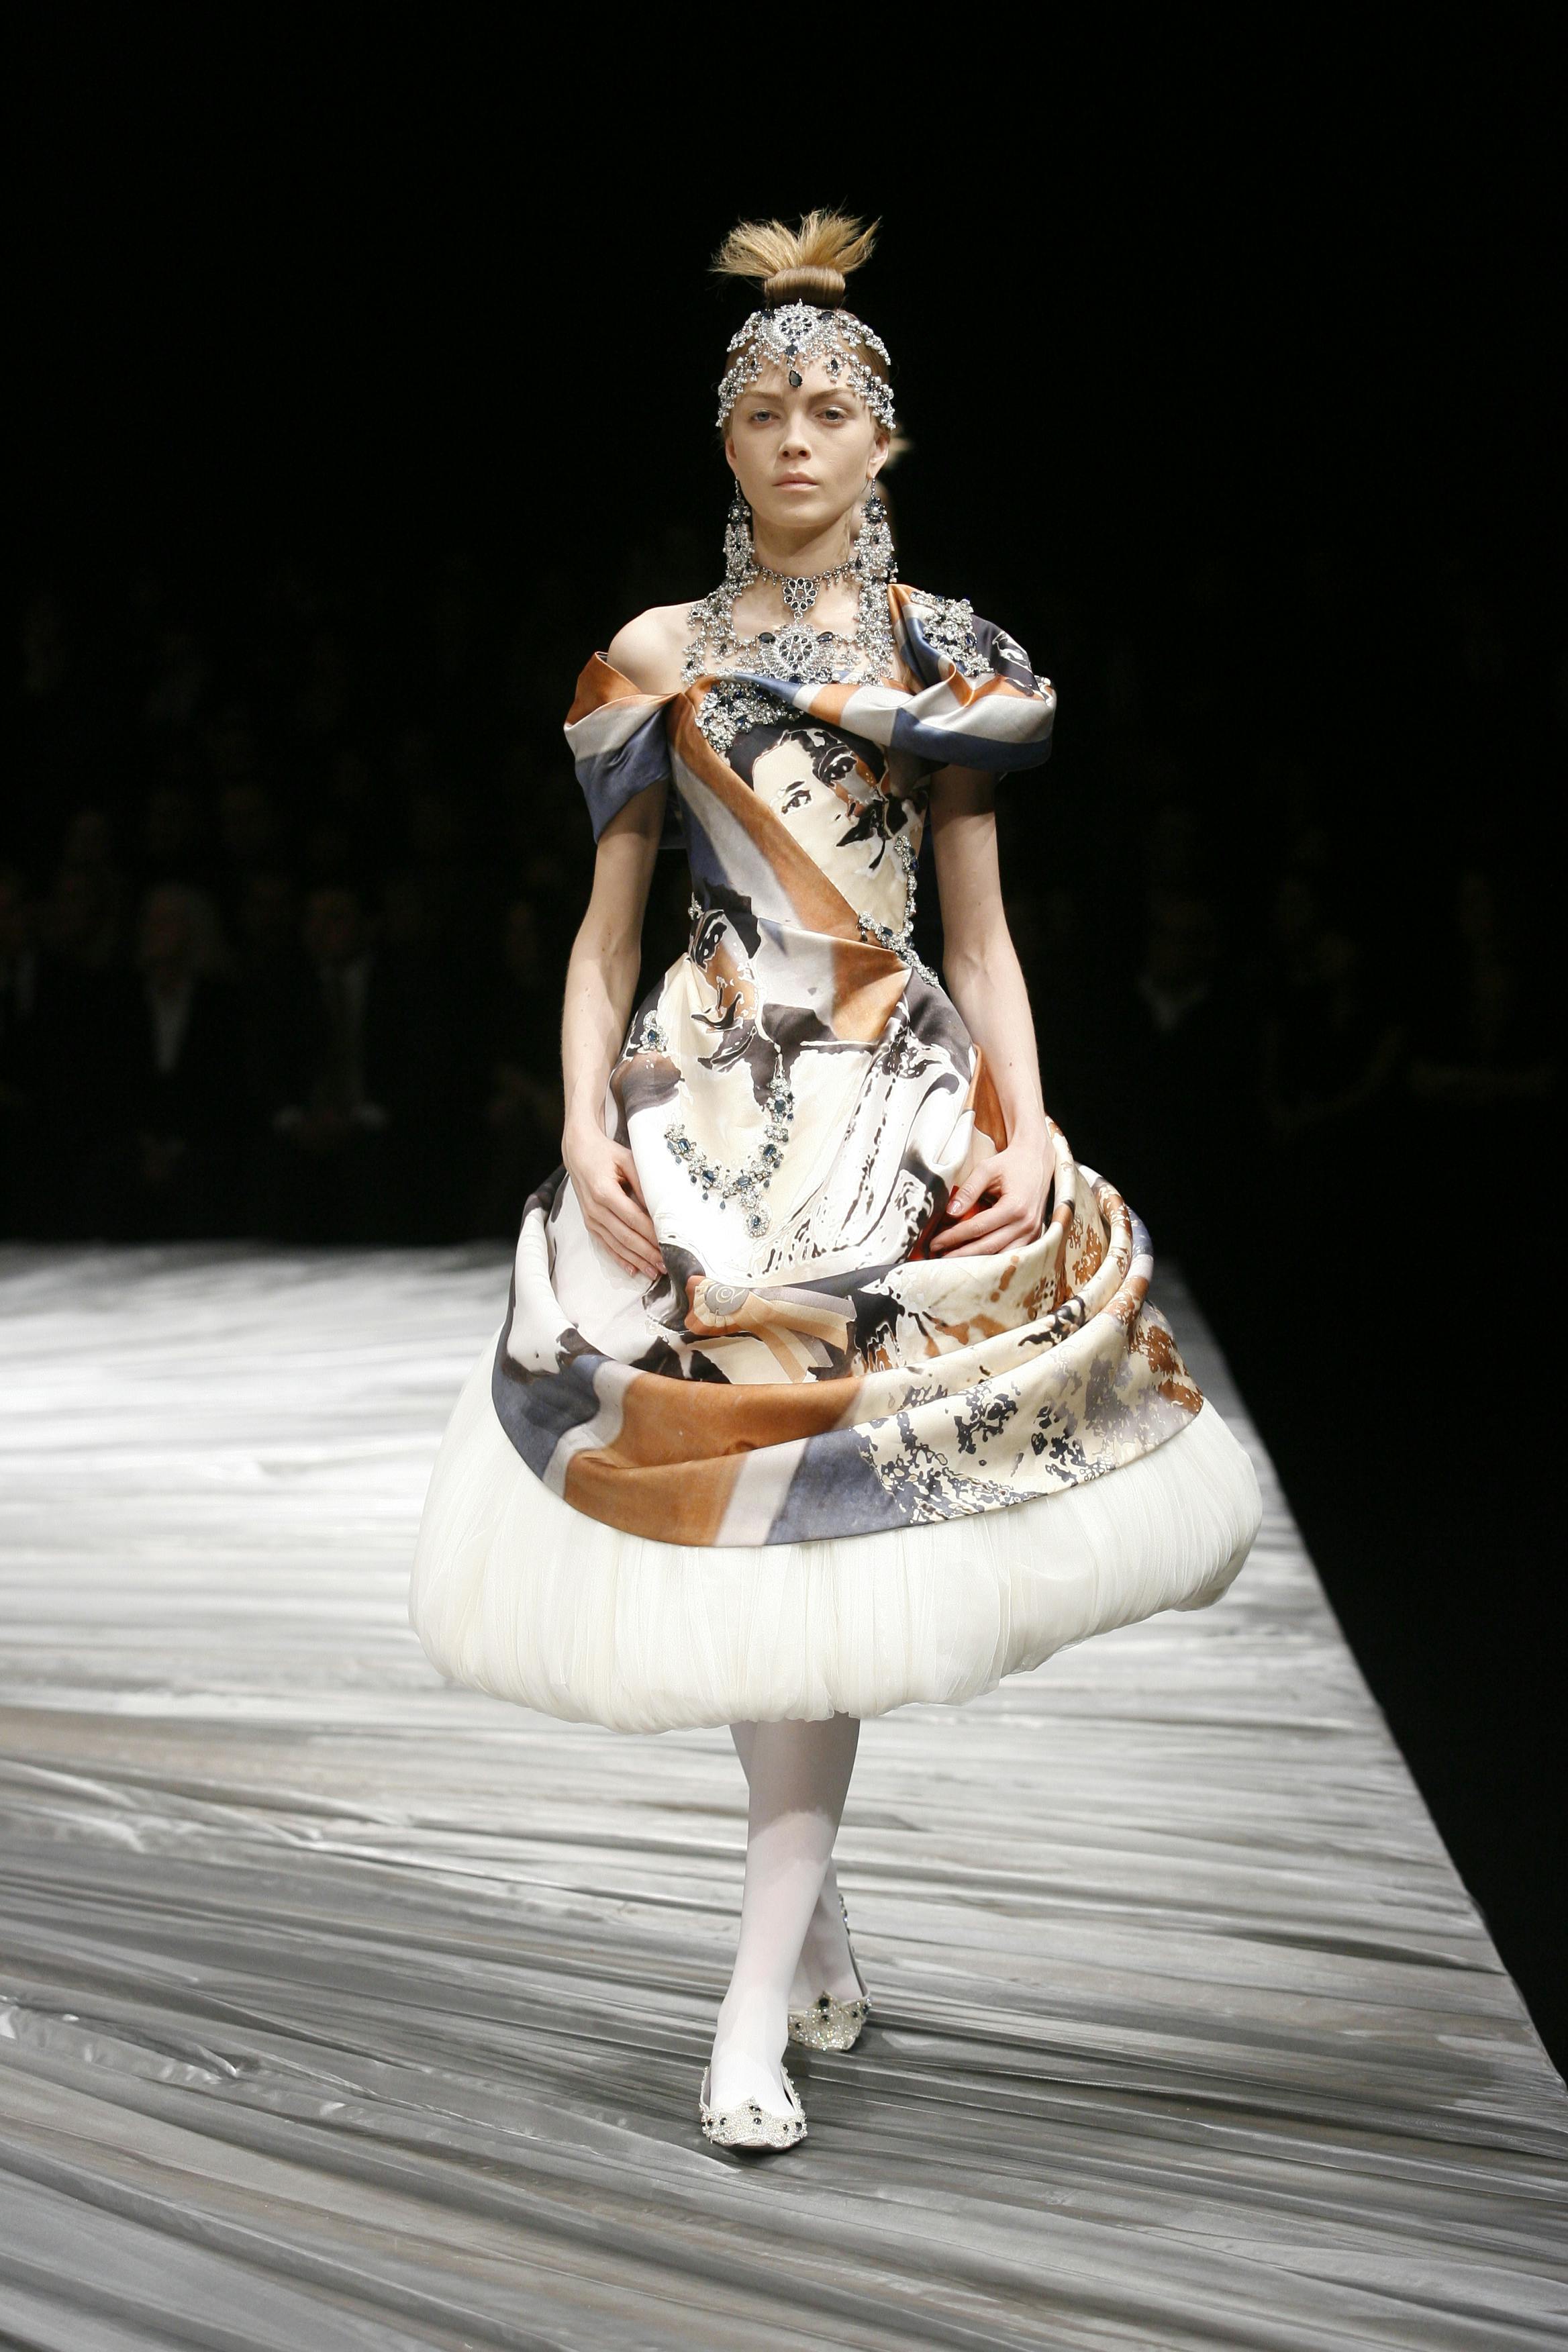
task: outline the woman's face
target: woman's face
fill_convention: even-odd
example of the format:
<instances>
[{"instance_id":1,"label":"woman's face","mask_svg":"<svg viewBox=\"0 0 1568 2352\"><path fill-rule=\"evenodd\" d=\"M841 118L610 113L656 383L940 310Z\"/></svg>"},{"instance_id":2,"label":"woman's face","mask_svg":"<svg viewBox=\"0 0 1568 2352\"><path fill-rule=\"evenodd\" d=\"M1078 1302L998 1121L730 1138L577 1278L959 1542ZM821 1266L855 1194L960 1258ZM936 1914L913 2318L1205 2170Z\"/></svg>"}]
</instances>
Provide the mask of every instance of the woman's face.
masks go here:
<instances>
[{"instance_id":1,"label":"woman's face","mask_svg":"<svg viewBox=\"0 0 1568 2352\"><path fill-rule=\"evenodd\" d=\"M765 369L744 392L731 414L725 441L726 456L757 522L768 530L804 540L820 534L858 504L886 457L889 438L856 394L833 381L820 362L808 366L798 387L789 385L782 370Z\"/></svg>"}]
</instances>

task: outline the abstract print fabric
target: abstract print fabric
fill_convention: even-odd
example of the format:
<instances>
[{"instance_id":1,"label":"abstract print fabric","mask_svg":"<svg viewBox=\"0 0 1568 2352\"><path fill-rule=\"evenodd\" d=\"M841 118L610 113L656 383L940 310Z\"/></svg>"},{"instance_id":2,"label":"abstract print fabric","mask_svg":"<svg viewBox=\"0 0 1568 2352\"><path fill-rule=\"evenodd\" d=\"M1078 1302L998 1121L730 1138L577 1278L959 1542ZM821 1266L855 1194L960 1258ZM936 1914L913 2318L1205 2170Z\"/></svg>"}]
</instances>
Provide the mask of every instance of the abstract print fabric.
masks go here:
<instances>
[{"instance_id":1,"label":"abstract print fabric","mask_svg":"<svg viewBox=\"0 0 1568 2352\"><path fill-rule=\"evenodd\" d=\"M1149 1301L1150 1238L1110 1182L1077 1162L1054 1125L1049 1212L1035 1242L996 1254L932 1257L929 1245L963 1177L1006 1138L985 1060L910 939L914 884L931 775L947 766L1006 773L1046 759L1055 699L1015 641L958 604L894 585L890 617L906 685L769 674L818 665L753 640L752 665L653 696L595 656L566 724L596 836L636 793L666 783L673 793L693 884L689 947L637 1010L605 1097L605 1128L631 1150L665 1268L658 1281L629 1273L593 1241L563 1168L525 1204L504 1320L463 1388L436 1462L416 1549L409 1616L432 1662L452 1678L550 1713L632 1730L883 1711L911 1701L964 1702L1073 1642L1167 1608L1204 1607L1227 1589L1258 1532L1258 1489L1247 1455L1189 1377L1167 1325Z\"/></svg>"}]
</instances>

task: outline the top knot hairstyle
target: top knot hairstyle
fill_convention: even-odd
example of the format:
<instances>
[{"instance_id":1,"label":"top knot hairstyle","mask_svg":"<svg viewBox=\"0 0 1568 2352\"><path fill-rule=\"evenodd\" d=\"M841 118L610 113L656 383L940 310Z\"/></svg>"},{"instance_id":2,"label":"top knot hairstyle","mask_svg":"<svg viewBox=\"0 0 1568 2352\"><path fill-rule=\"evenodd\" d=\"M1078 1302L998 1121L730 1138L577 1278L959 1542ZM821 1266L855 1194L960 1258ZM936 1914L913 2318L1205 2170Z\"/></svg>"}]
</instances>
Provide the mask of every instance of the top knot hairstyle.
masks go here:
<instances>
[{"instance_id":1,"label":"top knot hairstyle","mask_svg":"<svg viewBox=\"0 0 1568 2352\"><path fill-rule=\"evenodd\" d=\"M713 259L715 273L749 279L760 286L763 307L770 309L802 300L822 308L837 308L844 302L847 278L871 256L879 223L868 226L841 214L814 210L806 215L794 232L778 221L742 223L731 230Z\"/></svg>"},{"instance_id":2,"label":"top knot hairstyle","mask_svg":"<svg viewBox=\"0 0 1568 2352\"><path fill-rule=\"evenodd\" d=\"M718 427L723 431L740 393L767 366L778 366L793 387L801 384L803 370L820 362L832 380L858 395L884 432L896 428L888 352L879 338L843 306L847 277L869 257L878 228L840 214L813 211L793 231L778 221L742 223L731 230L712 262L718 275L747 278L761 287L762 304L731 340L728 369L719 389Z\"/></svg>"}]
</instances>

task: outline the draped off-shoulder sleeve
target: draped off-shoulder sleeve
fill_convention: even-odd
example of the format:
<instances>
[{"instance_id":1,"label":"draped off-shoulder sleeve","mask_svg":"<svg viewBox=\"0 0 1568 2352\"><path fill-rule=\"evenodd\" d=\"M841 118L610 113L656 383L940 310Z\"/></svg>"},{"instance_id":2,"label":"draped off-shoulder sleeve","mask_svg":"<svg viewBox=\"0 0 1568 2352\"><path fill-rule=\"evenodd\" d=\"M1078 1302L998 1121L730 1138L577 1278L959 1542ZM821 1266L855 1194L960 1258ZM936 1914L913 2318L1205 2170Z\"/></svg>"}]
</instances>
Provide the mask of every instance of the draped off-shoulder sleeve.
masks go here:
<instances>
[{"instance_id":1,"label":"draped off-shoulder sleeve","mask_svg":"<svg viewBox=\"0 0 1568 2352\"><path fill-rule=\"evenodd\" d=\"M600 655L595 655L581 674L563 730L587 804L595 842L615 815L640 792L669 780L671 772L666 716L670 696L651 695L640 689Z\"/></svg>"},{"instance_id":2,"label":"draped off-shoulder sleeve","mask_svg":"<svg viewBox=\"0 0 1568 2352\"><path fill-rule=\"evenodd\" d=\"M896 583L890 594L905 666L920 684L908 702L907 724L894 732L898 745L940 762L1003 773L1040 764L1048 759L1057 698L1049 680L1037 674L1024 647L998 625L976 615L965 599L945 599Z\"/></svg>"},{"instance_id":3,"label":"draped off-shoulder sleeve","mask_svg":"<svg viewBox=\"0 0 1568 2352\"><path fill-rule=\"evenodd\" d=\"M914 691L880 684L789 684L758 679L778 698L805 713L931 768L959 766L1001 774L1038 765L1047 759L1057 699L1049 681L1035 674L1022 646L1004 630L974 614L966 601L942 599L895 582L889 593L903 664L915 682Z\"/></svg>"}]
</instances>

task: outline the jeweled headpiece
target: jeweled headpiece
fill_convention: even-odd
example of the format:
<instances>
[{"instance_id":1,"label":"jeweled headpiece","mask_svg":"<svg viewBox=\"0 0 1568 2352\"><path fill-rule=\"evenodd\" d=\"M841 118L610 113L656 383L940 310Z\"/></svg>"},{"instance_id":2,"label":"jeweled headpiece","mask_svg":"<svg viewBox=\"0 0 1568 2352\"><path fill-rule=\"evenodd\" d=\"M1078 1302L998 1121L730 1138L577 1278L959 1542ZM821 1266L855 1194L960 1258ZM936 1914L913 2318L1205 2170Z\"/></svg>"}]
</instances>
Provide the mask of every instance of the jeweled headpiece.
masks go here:
<instances>
[{"instance_id":1,"label":"jeweled headpiece","mask_svg":"<svg viewBox=\"0 0 1568 2352\"><path fill-rule=\"evenodd\" d=\"M891 432L896 422L890 384L869 359L890 365L885 344L859 320L841 307L847 277L866 260L873 249L876 229L842 215L814 210L793 230L779 221L744 222L731 232L714 260L719 274L749 278L762 289L763 307L753 310L730 342L727 370L719 387L718 425L722 429L742 391L767 367L777 366L797 389L808 366L821 362L831 379L858 395L880 425Z\"/></svg>"},{"instance_id":2,"label":"jeweled headpiece","mask_svg":"<svg viewBox=\"0 0 1568 2352\"><path fill-rule=\"evenodd\" d=\"M792 387L799 388L805 367L820 362L829 376L854 392L881 425L891 432L896 423L892 390L885 377L867 362L866 352L875 353L886 367L891 364L885 346L875 332L847 310L797 300L752 311L729 345L730 365L719 387L718 425L722 428L745 387L771 364L780 367Z\"/></svg>"}]
</instances>

